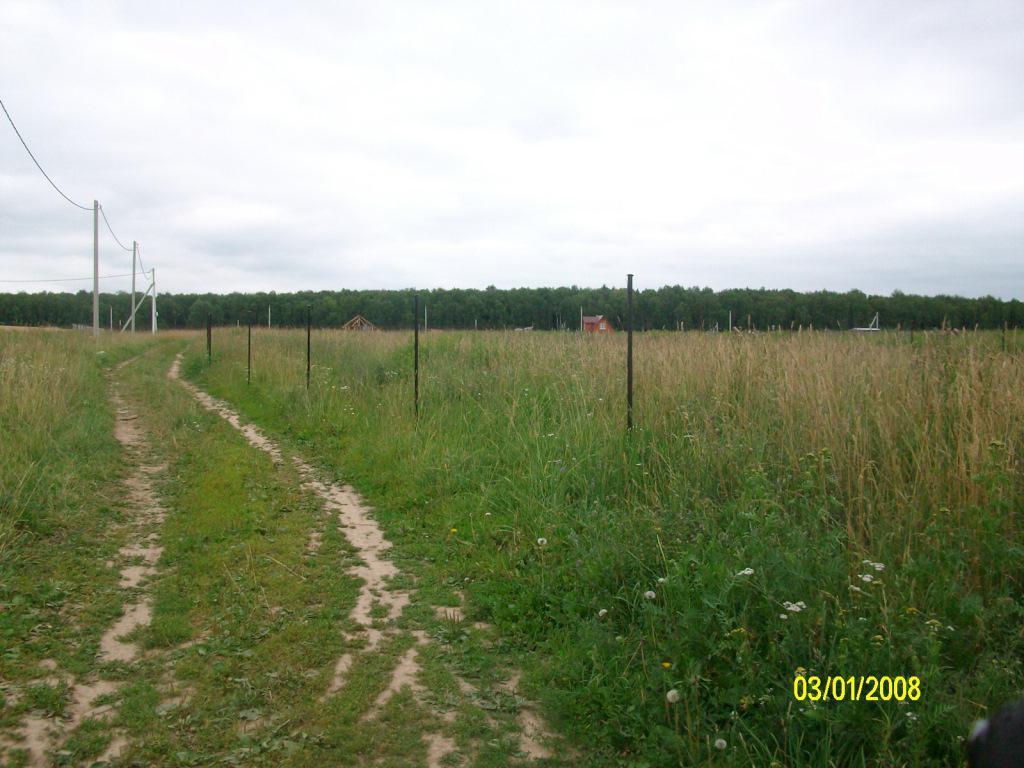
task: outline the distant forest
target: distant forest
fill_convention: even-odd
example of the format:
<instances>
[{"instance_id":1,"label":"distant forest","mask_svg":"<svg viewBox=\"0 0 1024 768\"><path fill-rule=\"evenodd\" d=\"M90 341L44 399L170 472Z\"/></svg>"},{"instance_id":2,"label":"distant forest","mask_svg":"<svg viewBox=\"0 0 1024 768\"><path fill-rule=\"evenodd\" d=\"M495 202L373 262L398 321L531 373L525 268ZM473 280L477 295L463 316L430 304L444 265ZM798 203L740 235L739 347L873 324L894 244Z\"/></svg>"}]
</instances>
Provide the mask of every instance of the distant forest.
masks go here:
<instances>
[{"instance_id":1,"label":"distant forest","mask_svg":"<svg viewBox=\"0 0 1024 768\"><path fill-rule=\"evenodd\" d=\"M891 296L870 296L860 291L803 293L790 290L740 289L716 291L706 288L667 286L634 293L635 328L646 329L726 329L730 310L735 328L806 327L842 329L868 325L877 311L883 328L981 327L989 329L1024 325L1024 304L1019 300L1004 301L990 297L974 299L952 296L925 297L894 292ZM287 293L171 294L158 296L158 320L160 329L197 328L203 326L209 313L215 325L266 324L269 306L272 326L304 326L308 305L315 327L338 327L358 313L382 328L411 327L415 290L401 290L349 290ZM537 329L579 328L579 314L604 315L621 329L627 313L625 288L572 288L436 289L419 291L430 328L499 329L532 326ZM0 294L0 324L69 326L91 324L91 292L74 293L32 293ZM108 326L111 306L116 327L129 316L130 297L124 292L100 295L101 325ZM136 324L148 330L150 305L147 298Z\"/></svg>"}]
</instances>

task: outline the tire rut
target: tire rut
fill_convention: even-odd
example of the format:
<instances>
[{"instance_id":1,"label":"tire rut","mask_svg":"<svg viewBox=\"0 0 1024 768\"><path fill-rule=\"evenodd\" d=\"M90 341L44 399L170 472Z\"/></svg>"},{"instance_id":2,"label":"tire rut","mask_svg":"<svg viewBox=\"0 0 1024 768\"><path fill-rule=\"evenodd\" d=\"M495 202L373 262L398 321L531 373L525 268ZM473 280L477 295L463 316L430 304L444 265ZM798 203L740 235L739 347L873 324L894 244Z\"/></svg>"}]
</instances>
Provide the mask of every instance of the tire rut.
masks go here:
<instances>
[{"instance_id":1,"label":"tire rut","mask_svg":"<svg viewBox=\"0 0 1024 768\"><path fill-rule=\"evenodd\" d=\"M390 698L408 687L417 702L430 712L439 727L423 734L429 768L450 765L457 748L454 740L442 730L454 720L454 712L440 710L429 701L428 692L421 683L422 671L418 650L431 642L422 630L401 630L397 623L414 592L393 587L390 582L400 573L393 562L383 556L392 546L358 494L351 486L333 484L319 479L313 467L298 457L291 457L303 490L319 498L326 512L337 520L337 525L362 562L350 568L349 572L361 579L360 593L348 616L360 629L366 641L361 650L344 652L336 661L333 676L321 701L344 691L347 676L357 658L377 651L386 638L411 636L414 642L398 661L385 688L363 716L363 721L377 720ZM243 424L239 415L228 404L213 397L180 376L181 357L179 353L168 371L168 378L177 381L205 408L227 421L254 447L267 453L276 465L283 466L285 459L282 449L252 424ZM552 741L551 732L532 708L523 705L517 719L521 727L520 749L529 761L550 757L551 753L539 740ZM478 690L455 674L460 691L470 701L479 699ZM310 539L313 551L320 543L319 534L313 533ZM374 608L387 610L384 617L373 619ZM515 673L510 690L515 690L519 675Z\"/></svg>"}]
</instances>

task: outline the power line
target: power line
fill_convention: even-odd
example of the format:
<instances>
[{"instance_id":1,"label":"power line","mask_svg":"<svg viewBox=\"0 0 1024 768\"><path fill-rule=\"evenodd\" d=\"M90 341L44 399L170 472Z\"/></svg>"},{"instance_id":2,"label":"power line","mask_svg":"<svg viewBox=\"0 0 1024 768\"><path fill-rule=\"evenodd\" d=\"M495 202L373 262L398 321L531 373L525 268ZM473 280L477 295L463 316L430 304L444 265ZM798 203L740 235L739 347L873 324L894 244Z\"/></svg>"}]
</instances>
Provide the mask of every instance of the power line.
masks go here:
<instances>
[{"instance_id":1,"label":"power line","mask_svg":"<svg viewBox=\"0 0 1024 768\"><path fill-rule=\"evenodd\" d=\"M0 283L50 283L63 282L90 281L94 279L91 275L90 277L76 278L46 279L39 279L35 280L31 279L0 280ZM122 274L101 276L97 279L111 279L131 276L131 272Z\"/></svg>"},{"instance_id":2,"label":"power line","mask_svg":"<svg viewBox=\"0 0 1024 768\"><path fill-rule=\"evenodd\" d=\"M73 205L83 210L91 210L91 207L80 205L69 197L55 184L42 167L29 148L2 101L0 99L0 108L2 108L7 118L26 151L37 167L53 188L66 200Z\"/></svg>"},{"instance_id":3,"label":"power line","mask_svg":"<svg viewBox=\"0 0 1024 768\"><path fill-rule=\"evenodd\" d=\"M126 246L117 238L105 214L104 208L101 204L99 208L108 230L114 239L121 248L130 253L133 249Z\"/></svg>"}]
</instances>

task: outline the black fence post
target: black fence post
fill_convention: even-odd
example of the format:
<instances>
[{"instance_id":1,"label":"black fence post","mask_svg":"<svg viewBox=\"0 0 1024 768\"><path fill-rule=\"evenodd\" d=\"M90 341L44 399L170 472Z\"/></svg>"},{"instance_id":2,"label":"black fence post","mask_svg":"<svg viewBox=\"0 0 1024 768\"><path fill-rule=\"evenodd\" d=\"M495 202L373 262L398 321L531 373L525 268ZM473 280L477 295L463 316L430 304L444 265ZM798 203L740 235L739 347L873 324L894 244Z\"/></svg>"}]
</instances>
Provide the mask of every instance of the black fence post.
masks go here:
<instances>
[{"instance_id":1,"label":"black fence post","mask_svg":"<svg viewBox=\"0 0 1024 768\"><path fill-rule=\"evenodd\" d=\"M251 384L252 354L252 321L250 317L247 328L247 384Z\"/></svg>"},{"instance_id":2,"label":"black fence post","mask_svg":"<svg viewBox=\"0 0 1024 768\"><path fill-rule=\"evenodd\" d=\"M627 274L627 281L627 429L631 430L633 426L633 274Z\"/></svg>"},{"instance_id":3,"label":"black fence post","mask_svg":"<svg viewBox=\"0 0 1024 768\"><path fill-rule=\"evenodd\" d=\"M419 301L420 297L417 293L414 297L414 414L418 418L418 400L419 356Z\"/></svg>"},{"instance_id":4,"label":"black fence post","mask_svg":"<svg viewBox=\"0 0 1024 768\"><path fill-rule=\"evenodd\" d=\"M208 364L212 363L212 321L211 314L207 313L207 319L206 328L207 344Z\"/></svg>"},{"instance_id":5,"label":"black fence post","mask_svg":"<svg viewBox=\"0 0 1024 768\"><path fill-rule=\"evenodd\" d=\"M306 386L307 390L309 389L311 372L311 305L307 304L307 351Z\"/></svg>"}]
</instances>

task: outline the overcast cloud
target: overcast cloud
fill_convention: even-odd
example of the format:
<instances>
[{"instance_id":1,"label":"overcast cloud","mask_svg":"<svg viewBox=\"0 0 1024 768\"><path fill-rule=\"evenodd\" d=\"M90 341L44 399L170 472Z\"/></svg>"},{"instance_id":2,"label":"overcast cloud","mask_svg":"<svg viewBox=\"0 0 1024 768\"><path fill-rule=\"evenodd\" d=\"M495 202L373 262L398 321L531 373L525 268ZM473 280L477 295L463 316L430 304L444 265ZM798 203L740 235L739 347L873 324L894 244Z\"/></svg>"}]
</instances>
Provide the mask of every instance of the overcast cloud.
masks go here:
<instances>
[{"instance_id":1,"label":"overcast cloud","mask_svg":"<svg viewBox=\"0 0 1024 768\"><path fill-rule=\"evenodd\" d=\"M1024 3L978 1L726 2L450 2L280 3L18 2L0 1L0 95L44 168L71 198L86 205L99 198L122 241L138 240L163 292L622 284L631 270L642 288L666 284L941 293L1024 298ZM91 275L91 214L71 207L46 184L6 123L0 123L0 281ZM101 274L125 272L131 256L101 236ZM0 290L79 289L90 284L0 284ZM129 286L123 278L104 283L109 291Z\"/></svg>"}]
</instances>

